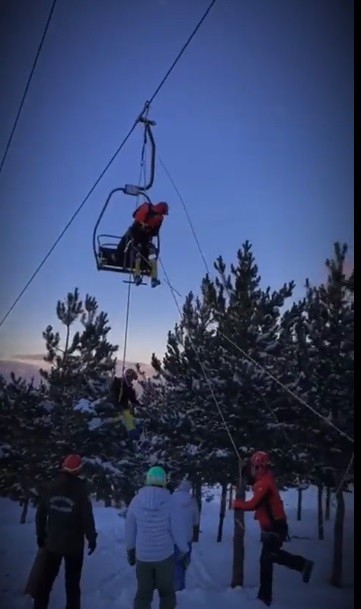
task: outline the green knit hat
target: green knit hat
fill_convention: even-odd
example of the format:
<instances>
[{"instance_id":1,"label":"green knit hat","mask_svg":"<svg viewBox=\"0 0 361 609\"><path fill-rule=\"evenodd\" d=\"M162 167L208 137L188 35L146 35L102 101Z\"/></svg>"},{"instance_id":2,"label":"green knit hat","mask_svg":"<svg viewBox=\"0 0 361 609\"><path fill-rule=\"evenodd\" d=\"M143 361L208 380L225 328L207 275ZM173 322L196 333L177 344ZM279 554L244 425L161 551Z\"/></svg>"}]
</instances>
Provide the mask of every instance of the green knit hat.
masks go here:
<instances>
[{"instance_id":1,"label":"green knit hat","mask_svg":"<svg viewBox=\"0 0 361 609\"><path fill-rule=\"evenodd\" d=\"M146 476L146 485L155 486L165 487L167 482L167 476L165 471L162 467L154 466L149 469Z\"/></svg>"}]
</instances>

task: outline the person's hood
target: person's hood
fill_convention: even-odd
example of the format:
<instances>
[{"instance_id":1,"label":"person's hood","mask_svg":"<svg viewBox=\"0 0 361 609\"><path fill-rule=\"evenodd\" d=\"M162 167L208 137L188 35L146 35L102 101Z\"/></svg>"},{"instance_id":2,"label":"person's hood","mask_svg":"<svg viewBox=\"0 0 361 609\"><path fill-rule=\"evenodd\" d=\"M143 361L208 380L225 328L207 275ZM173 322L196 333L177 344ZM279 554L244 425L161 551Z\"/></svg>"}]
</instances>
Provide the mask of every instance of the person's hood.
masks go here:
<instances>
[{"instance_id":1,"label":"person's hood","mask_svg":"<svg viewBox=\"0 0 361 609\"><path fill-rule=\"evenodd\" d=\"M150 511L155 511L161 509L163 509L165 504L169 501L171 496L169 492L166 488L153 486L145 486L139 490L137 497L137 502L139 506L145 510Z\"/></svg>"},{"instance_id":2,"label":"person's hood","mask_svg":"<svg viewBox=\"0 0 361 609\"><path fill-rule=\"evenodd\" d=\"M172 496L175 504L183 508L192 508L194 500L190 494L191 484L187 481L183 481L174 492Z\"/></svg>"}]
</instances>

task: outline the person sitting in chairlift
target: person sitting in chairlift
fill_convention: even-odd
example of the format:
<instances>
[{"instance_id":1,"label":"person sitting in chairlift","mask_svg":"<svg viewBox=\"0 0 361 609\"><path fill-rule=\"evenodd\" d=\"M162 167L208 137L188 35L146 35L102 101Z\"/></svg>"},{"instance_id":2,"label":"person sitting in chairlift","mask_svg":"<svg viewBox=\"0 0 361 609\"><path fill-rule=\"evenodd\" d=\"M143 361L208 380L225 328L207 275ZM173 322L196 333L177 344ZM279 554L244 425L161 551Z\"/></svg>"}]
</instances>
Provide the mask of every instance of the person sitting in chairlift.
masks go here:
<instances>
[{"instance_id":1,"label":"person sitting in chairlift","mask_svg":"<svg viewBox=\"0 0 361 609\"><path fill-rule=\"evenodd\" d=\"M134 269L134 283L139 286L142 282L141 271L142 263L146 262L150 268L151 286L155 287L160 284L157 274L157 250L153 242L153 238L158 236L165 215L168 215L169 210L168 203L162 202L154 205L145 201L137 208L133 214L134 221L120 241L117 250L117 260L125 260L129 255L130 262L129 266Z\"/></svg>"}]
</instances>

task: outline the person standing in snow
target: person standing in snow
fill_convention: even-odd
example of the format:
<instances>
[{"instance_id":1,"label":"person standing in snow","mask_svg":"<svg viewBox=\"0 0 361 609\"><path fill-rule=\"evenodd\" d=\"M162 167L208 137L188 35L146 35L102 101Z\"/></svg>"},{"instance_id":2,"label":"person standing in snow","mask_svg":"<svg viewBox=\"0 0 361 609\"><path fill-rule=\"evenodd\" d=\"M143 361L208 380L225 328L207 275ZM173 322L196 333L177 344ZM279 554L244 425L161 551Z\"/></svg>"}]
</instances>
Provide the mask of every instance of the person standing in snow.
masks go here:
<instances>
[{"instance_id":1,"label":"person standing in snow","mask_svg":"<svg viewBox=\"0 0 361 609\"><path fill-rule=\"evenodd\" d=\"M165 470L160 467L151 467L146 476L146 484L131 501L127 513L125 524L125 539L128 561L131 566L136 565L136 571L138 587L134 601L134 609L151 609L154 590L157 589L160 597L160 609L176 609L176 596L174 588L174 575L175 571L174 548L178 546L181 556L186 558L188 551L188 536L184 520L178 520L176 511L173 507L170 493L166 487L167 482Z\"/></svg>"},{"instance_id":2,"label":"person standing in snow","mask_svg":"<svg viewBox=\"0 0 361 609\"><path fill-rule=\"evenodd\" d=\"M38 547L45 549L46 554L44 571L39 589L34 598L34 609L47 609L51 590L60 568L63 558L65 565L65 581L67 604L67 609L80 609L80 582L83 564L84 542L84 535L88 541L89 554L93 553L96 547L96 531L92 507L87 490L86 481L78 477L83 467L80 455L72 454L64 459L60 474L47 487L37 509L35 521Z\"/></svg>"},{"instance_id":3,"label":"person standing in snow","mask_svg":"<svg viewBox=\"0 0 361 609\"><path fill-rule=\"evenodd\" d=\"M175 550L175 590L178 591L185 589L186 570L190 563L192 547L192 542L195 534L195 530L199 525L200 519L200 515L197 503L191 496L192 484L187 480L183 480L175 490L172 496L171 500L177 519L184 522L186 528L188 547L188 551L185 557L176 545Z\"/></svg>"},{"instance_id":4,"label":"person standing in snow","mask_svg":"<svg viewBox=\"0 0 361 609\"><path fill-rule=\"evenodd\" d=\"M247 501L236 498L233 504L234 510L255 511L255 519L259 521L261 532L261 541L263 545L260 560L260 585L258 597L267 607L272 605L273 562L300 572L305 583L309 582L313 568L314 562L299 555L294 555L282 549L282 545L288 538L288 525L283 503L278 490L275 479L270 469L270 459L266 452L258 451L253 454L250 460L250 470L246 467L244 473L253 486L253 497Z\"/></svg>"}]
</instances>

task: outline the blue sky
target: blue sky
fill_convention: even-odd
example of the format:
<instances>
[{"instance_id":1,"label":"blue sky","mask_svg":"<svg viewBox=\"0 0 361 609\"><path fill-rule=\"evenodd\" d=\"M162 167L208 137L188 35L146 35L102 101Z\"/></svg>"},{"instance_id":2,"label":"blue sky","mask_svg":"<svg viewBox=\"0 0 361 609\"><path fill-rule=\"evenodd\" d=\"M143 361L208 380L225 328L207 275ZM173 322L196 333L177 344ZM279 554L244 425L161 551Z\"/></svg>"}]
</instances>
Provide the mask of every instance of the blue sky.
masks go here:
<instances>
[{"instance_id":1,"label":"blue sky","mask_svg":"<svg viewBox=\"0 0 361 609\"><path fill-rule=\"evenodd\" d=\"M219 0L154 103L150 115L157 123L155 134L159 152L187 204L209 265L221 253L227 262L235 259L237 249L247 238L251 241L264 283L275 288L292 278L297 282L297 295L301 295L306 276L316 283L324 278L323 262L331 253L335 239L353 244L353 154L354 127L353 118L353 3L347 0ZM183 0L58 0L54 15L8 157L0 178L0 282L0 312L2 317L108 161L208 5L208 0L187 1ZM140 126L113 164L62 241L0 331L0 356L43 352L42 330L50 323L56 325L55 304L77 285L82 293L90 292L109 315L112 328L111 339L122 347L127 287L117 274L97 272L91 248L92 230L110 189L137 181L142 135ZM51 0L4 0L0 9L0 79L3 93L0 100L0 156L5 147L51 4ZM152 195L153 200L167 200L171 210L162 230L162 257L172 282L181 294L198 289L204 268L188 226L185 214L163 169L159 165ZM168 332L179 316L168 287L164 284L155 290L143 286L132 291L128 359L148 362L152 351L162 353ZM102 230L122 234L129 224L135 199L120 196L104 219Z\"/></svg>"}]
</instances>

